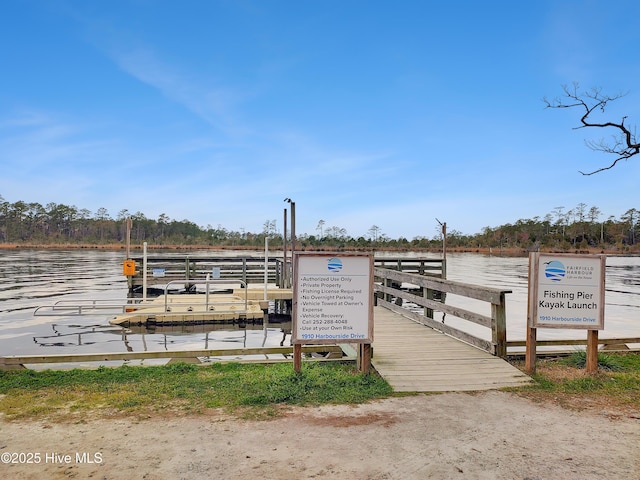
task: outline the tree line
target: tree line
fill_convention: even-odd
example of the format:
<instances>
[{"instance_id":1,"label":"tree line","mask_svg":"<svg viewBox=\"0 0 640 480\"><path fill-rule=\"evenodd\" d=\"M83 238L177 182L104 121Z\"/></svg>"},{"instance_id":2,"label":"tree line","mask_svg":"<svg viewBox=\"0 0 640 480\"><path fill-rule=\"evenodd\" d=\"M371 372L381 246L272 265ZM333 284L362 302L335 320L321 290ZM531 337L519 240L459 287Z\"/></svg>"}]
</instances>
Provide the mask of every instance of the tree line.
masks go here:
<instances>
[{"instance_id":1,"label":"tree line","mask_svg":"<svg viewBox=\"0 0 640 480\"><path fill-rule=\"evenodd\" d=\"M94 245L125 244L127 235L127 218L131 219L130 241L136 245L146 241L151 245L172 247L179 246L262 247L267 236L272 247L283 246L283 237L276 227L276 220L265 220L262 232L232 231L220 225L202 227L189 220L175 220L162 213L157 219L148 218L141 212L132 213L123 209L113 218L105 207L94 212L63 204L49 203L44 206L36 202L8 202L0 194L0 243L24 245ZM495 227L486 227L474 235L465 235L456 230L447 231L447 246L453 248L515 248L525 250L550 250L563 251L597 249L627 252L640 250L637 244L640 238L640 211L633 207L618 217L612 216L602 221L600 209L581 203L571 210L560 206L544 216L525 219ZM326 226L325 220L319 220L315 234L304 233L297 235L298 246L305 248L381 248L405 250L416 249L442 249L443 236L440 227L433 236L393 239L384 234L381 227L374 224L364 236L352 237L344 227Z\"/></svg>"}]
</instances>

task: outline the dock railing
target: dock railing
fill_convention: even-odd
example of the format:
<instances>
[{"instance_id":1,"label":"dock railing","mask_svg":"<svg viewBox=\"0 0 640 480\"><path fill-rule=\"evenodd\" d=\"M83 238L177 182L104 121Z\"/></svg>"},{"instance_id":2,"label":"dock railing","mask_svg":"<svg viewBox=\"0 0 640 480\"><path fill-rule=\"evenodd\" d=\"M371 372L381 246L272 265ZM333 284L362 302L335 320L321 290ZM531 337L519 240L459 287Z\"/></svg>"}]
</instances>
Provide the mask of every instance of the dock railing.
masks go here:
<instances>
[{"instance_id":1,"label":"dock railing","mask_svg":"<svg viewBox=\"0 0 640 480\"><path fill-rule=\"evenodd\" d=\"M0 356L0 370L24 369L26 365L53 364L86 364L90 362L102 363L106 362L160 359L169 359L174 362L181 361L192 363L202 363L201 358L209 358L228 357L230 361L238 362L237 356L265 355L274 355L282 357L268 360L272 362L281 361L290 362L293 354L293 346L283 346L279 347L268 347L216 349L182 350L176 351L162 350L156 351L120 352L85 354L22 355ZM339 345L303 345L302 350L304 354L321 353L326 355L315 357L308 361L331 361L338 358L342 360L347 359L355 360L355 358L345 357ZM264 358L253 362L265 362ZM243 362L252 362L251 359Z\"/></svg>"},{"instance_id":2,"label":"dock railing","mask_svg":"<svg viewBox=\"0 0 640 480\"><path fill-rule=\"evenodd\" d=\"M214 280L208 279L203 280L191 280L192 285L205 285L205 294L204 301L200 304L205 308L201 311L197 311L194 313L205 313L209 311L210 305L210 295L211 291L210 287L216 285L227 284L227 281L218 279ZM164 289L164 312L170 312L169 302L171 286L175 284L181 284L184 282L180 280L175 280L167 283ZM244 311L241 313L246 313L248 309L248 290L247 285L245 282L238 280L244 292ZM223 305L232 304L235 302L226 303L217 301L215 305L219 306Z\"/></svg>"},{"instance_id":3,"label":"dock railing","mask_svg":"<svg viewBox=\"0 0 640 480\"><path fill-rule=\"evenodd\" d=\"M261 256L223 257L155 257L149 256L146 261L146 272L148 284L163 284L170 281L181 280L185 282L185 287L189 287L189 280L193 280L209 278L216 279L240 280L246 284L255 283L263 283L265 278L265 258ZM376 266L429 276L446 277L446 269L444 260L428 258L387 257L375 257ZM272 283L282 288L292 288L291 258L283 259L281 255L269 257L266 262L266 266L268 283ZM143 258L132 258L135 262L135 274L127 277L130 291L143 286L144 268L145 263Z\"/></svg>"},{"instance_id":4,"label":"dock railing","mask_svg":"<svg viewBox=\"0 0 640 480\"><path fill-rule=\"evenodd\" d=\"M215 279L239 280L245 284L256 283L264 283L265 277L265 257L211 257L207 258L193 257L148 257L146 261L146 273L148 285L163 284L169 281L183 280L186 288L190 285L189 280L195 280L208 278ZM283 270L281 265L282 260L275 257L271 257L266 260L267 282L282 285L281 277ZM135 274L127 277L129 289L133 290L143 286L145 271L143 258L134 258L135 264Z\"/></svg>"},{"instance_id":5,"label":"dock railing","mask_svg":"<svg viewBox=\"0 0 640 480\"><path fill-rule=\"evenodd\" d=\"M412 273L408 273L387 268L374 267L374 290L377 304L408 317L415 321L477 347L499 357L507 357L506 325L506 295L512 291L480 286ZM480 338L456 328L433 319L433 311L439 311L473 323L491 329L491 341ZM491 317L444 303L447 294L457 295L490 303L491 308ZM422 314L401 306L404 300L424 308ZM409 290L420 290L422 295L412 294Z\"/></svg>"},{"instance_id":6,"label":"dock railing","mask_svg":"<svg viewBox=\"0 0 640 480\"><path fill-rule=\"evenodd\" d=\"M440 278L446 278L446 260L440 258L404 257L385 257L375 257L374 264L378 267L409 273Z\"/></svg>"},{"instance_id":7,"label":"dock railing","mask_svg":"<svg viewBox=\"0 0 640 480\"><path fill-rule=\"evenodd\" d=\"M376 280L374 287L377 305L383 306L406 317L498 356L504 358L508 355L523 355L526 340L507 340L506 313L506 295L512 290L502 290L389 269L376 267L374 273ZM587 344L586 339L570 339L536 340L536 346L547 350L538 350L538 355L561 355L571 353ZM491 342L434 319L434 310L491 329ZM610 351L637 351L640 344L640 337L598 338L601 350ZM449 294L490 303L491 312L489 316L467 310L444 302ZM407 301L423 308L421 314L417 308L407 309ZM417 291L422 294L411 293Z\"/></svg>"}]
</instances>

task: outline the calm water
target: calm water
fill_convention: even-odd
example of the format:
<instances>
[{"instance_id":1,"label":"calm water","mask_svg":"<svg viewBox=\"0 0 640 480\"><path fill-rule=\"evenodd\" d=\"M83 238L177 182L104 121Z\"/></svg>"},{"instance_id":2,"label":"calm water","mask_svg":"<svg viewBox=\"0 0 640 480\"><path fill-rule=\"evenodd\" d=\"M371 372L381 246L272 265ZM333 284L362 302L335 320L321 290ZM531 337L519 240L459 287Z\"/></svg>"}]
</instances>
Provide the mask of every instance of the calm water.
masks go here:
<instances>
[{"instance_id":1,"label":"calm water","mask_svg":"<svg viewBox=\"0 0 640 480\"><path fill-rule=\"evenodd\" d=\"M126 302L128 289L122 270L123 252L92 250L17 250L0 250L0 355L13 355L112 352L205 349L246 347L279 346L284 337L283 328L290 332L290 323L274 324L265 328L261 325L249 325L241 329L232 325L218 326L194 326L174 327L154 333L134 331L109 324L110 314L65 317L33 316L36 306L51 305L60 300L75 302L98 299L120 304ZM163 363L165 359L145 363ZM191 258L198 255L190 253Z\"/></svg>"},{"instance_id":2,"label":"calm water","mask_svg":"<svg viewBox=\"0 0 640 480\"><path fill-rule=\"evenodd\" d=\"M526 332L528 276L528 257L502 257L471 254L448 255L447 275L449 279L513 291L507 295L507 332L508 340L524 340ZM605 285L605 329L599 333L600 338L640 337L640 257L612 257L607 257ZM585 330L563 329L538 329L538 339L553 339L586 338ZM486 329L479 327L482 332L478 336L489 339ZM485 311L475 310L490 315L490 308Z\"/></svg>"},{"instance_id":3,"label":"calm water","mask_svg":"<svg viewBox=\"0 0 640 480\"><path fill-rule=\"evenodd\" d=\"M122 271L123 252L92 250L0 250L0 355L13 355L143 351L272 346L280 345L285 337L282 326L288 331L291 325L248 326L244 329L225 326L225 330L209 330L202 326L189 327L156 333L136 332L109 325L110 315L59 317L33 317L35 306L50 305L59 300L111 300L118 303L126 301L127 287ZM507 297L508 340L524 339L526 327L526 303L528 259L519 257L502 257L473 254L448 254L448 279L513 291ZM608 257L607 262L605 331L600 333L601 338L614 337L640 337L640 257ZM586 338L584 331L544 329L538 332L538 338ZM450 295L446 302L489 315L489 306ZM490 338L489 330L446 316L445 322L462 328L483 338ZM243 252L244 255L260 255L260 252ZM201 252L200 255L211 256L211 252ZM436 318L440 321L442 314L436 312ZM199 254L189 252L192 258Z\"/></svg>"}]
</instances>

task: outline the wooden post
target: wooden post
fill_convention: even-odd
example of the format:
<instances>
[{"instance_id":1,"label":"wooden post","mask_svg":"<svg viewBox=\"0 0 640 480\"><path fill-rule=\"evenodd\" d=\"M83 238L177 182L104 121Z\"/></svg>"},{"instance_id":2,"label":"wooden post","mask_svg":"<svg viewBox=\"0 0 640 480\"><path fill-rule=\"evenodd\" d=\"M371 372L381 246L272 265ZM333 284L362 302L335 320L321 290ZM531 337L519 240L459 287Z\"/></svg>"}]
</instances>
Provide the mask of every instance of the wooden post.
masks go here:
<instances>
[{"instance_id":1,"label":"wooden post","mask_svg":"<svg viewBox=\"0 0 640 480\"><path fill-rule=\"evenodd\" d=\"M371 365L371 344L358 344L357 355L357 367L359 371L365 374L369 374Z\"/></svg>"},{"instance_id":2,"label":"wooden post","mask_svg":"<svg viewBox=\"0 0 640 480\"><path fill-rule=\"evenodd\" d=\"M294 370L296 373L300 373L301 371L302 357L302 345L300 344L294 344L294 349L293 353L294 359Z\"/></svg>"},{"instance_id":3,"label":"wooden post","mask_svg":"<svg viewBox=\"0 0 640 480\"><path fill-rule=\"evenodd\" d=\"M384 281L386 287L392 288L393 284L393 280L391 279L385 278ZM392 294L390 293L386 293L385 296L385 301L386 301L390 303L392 299Z\"/></svg>"},{"instance_id":4,"label":"wooden post","mask_svg":"<svg viewBox=\"0 0 640 480\"><path fill-rule=\"evenodd\" d=\"M535 373L536 365L536 355L537 329L534 327L527 327L526 343L525 366L526 372L530 374Z\"/></svg>"},{"instance_id":5,"label":"wooden post","mask_svg":"<svg viewBox=\"0 0 640 480\"><path fill-rule=\"evenodd\" d=\"M587 337L586 364L586 373L596 373L598 370L598 330L588 330Z\"/></svg>"},{"instance_id":6,"label":"wooden post","mask_svg":"<svg viewBox=\"0 0 640 480\"><path fill-rule=\"evenodd\" d=\"M190 278L190 263L188 255L185 260L185 277L186 281L184 287L185 291L188 291L190 287L190 283L188 281ZM165 311L166 309L166 304L165 306Z\"/></svg>"},{"instance_id":7,"label":"wooden post","mask_svg":"<svg viewBox=\"0 0 640 480\"><path fill-rule=\"evenodd\" d=\"M435 298L434 294L434 290L426 287L421 288L423 292L423 296L427 299L432 300ZM424 315L428 318L433 319L434 317L434 311L433 309L428 307L424 307Z\"/></svg>"},{"instance_id":8,"label":"wooden post","mask_svg":"<svg viewBox=\"0 0 640 480\"><path fill-rule=\"evenodd\" d=\"M537 344L537 329L533 326L534 324L533 318L531 317L532 307L533 290L535 286L533 279L535 275L535 258L536 254L532 252L529 256L528 277L527 313L526 345L525 360L525 369L526 373L531 374L535 373L536 365L536 358L537 354L536 350Z\"/></svg>"},{"instance_id":9,"label":"wooden post","mask_svg":"<svg viewBox=\"0 0 640 480\"><path fill-rule=\"evenodd\" d=\"M126 258L129 259L131 258L130 248L130 244L132 227L132 221L130 216L129 215L126 219Z\"/></svg>"},{"instance_id":10,"label":"wooden post","mask_svg":"<svg viewBox=\"0 0 640 480\"><path fill-rule=\"evenodd\" d=\"M495 355L502 358L506 358L507 354L506 327L506 304L505 293L500 293L500 304L492 304L491 308L492 310L492 321L493 325L492 332L492 340L495 346Z\"/></svg>"}]
</instances>

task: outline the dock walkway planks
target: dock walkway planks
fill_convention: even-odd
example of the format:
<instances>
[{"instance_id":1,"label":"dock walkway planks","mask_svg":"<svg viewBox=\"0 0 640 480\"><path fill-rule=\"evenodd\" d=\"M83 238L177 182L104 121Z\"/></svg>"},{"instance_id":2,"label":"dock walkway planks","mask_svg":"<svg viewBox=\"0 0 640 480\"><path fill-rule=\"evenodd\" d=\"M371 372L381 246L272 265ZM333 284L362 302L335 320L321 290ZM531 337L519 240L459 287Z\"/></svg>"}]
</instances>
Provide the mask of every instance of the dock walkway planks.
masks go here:
<instances>
[{"instance_id":1,"label":"dock walkway planks","mask_svg":"<svg viewBox=\"0 0 640 480\"><path fill-rule=\"evenodd\" d=\"M396 392L445 392L486 390L525 385L531 381L528 376L504 360L411 320L378 305L374 310L374 335L372 364L378 373L389 382Z\"/></svg>"}]
</instances>

